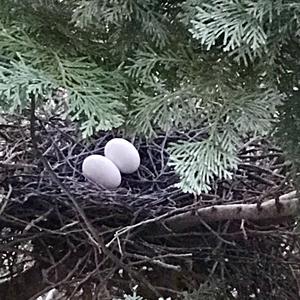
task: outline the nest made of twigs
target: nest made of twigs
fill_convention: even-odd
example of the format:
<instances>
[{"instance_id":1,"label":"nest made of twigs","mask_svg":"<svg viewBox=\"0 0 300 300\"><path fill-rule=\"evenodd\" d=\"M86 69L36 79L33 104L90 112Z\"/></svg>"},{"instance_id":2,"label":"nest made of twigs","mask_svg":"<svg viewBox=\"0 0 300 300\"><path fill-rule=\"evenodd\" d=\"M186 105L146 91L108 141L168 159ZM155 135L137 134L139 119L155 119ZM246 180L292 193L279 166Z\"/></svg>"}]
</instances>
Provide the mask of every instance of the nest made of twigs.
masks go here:
<instances>
[{"instance_id":1,"label":"nest made of twigs","mask_svg":"<svg viewBox=\"0 0 300 300\"><path fill-rule=\"evenodd\" d=\"M234 290L238 295L238 299L248 299L253 294L259 299L294 299L298 298L297 277L299 262L297 257L299 244L298 236L293 230L296 223L294 218L284 219L274 223L237 220L201 223L182 230L173 230L166 226L167 219L180 213L192 211L200 207L216 206L221 204L256 203L276 197L293 189L288 180L289 163L284 160L283 153L268 140L260 138L246 140L239 153L241 164L231 180L215 180L210 193L197 196L184 193L173 185L180 179L168 165L168 144L180 140L201 140L198 129L186 133L175 131L159 134L150 141L136 137L133 141L141 156L141 167L133 174L123 176L121 187L114 191L104 190L84 178L81 171L81 165L85 157L91 154L103 154L104 146L110 139L121 135L120 131L101 132L88 141L82 139L77 126L71 122L55 119L44 121L35 119L34 124L19 116L3 116L5 124L0 125L0 180L2 188L2 197L0 215L0 225L3 229L0 244L0 251L9 257L18 249L43 266L49 286L68 290L69 296L74 297L79 290L87 290L94 296L104 290L127 290L131 282L140 286L145 297L152 299L162 294L182 298L181 291L197 289L202 283L220 281L229 300ZM30 244L30 250L21 248L24 243Z\"/></svg>"}]
</instances>

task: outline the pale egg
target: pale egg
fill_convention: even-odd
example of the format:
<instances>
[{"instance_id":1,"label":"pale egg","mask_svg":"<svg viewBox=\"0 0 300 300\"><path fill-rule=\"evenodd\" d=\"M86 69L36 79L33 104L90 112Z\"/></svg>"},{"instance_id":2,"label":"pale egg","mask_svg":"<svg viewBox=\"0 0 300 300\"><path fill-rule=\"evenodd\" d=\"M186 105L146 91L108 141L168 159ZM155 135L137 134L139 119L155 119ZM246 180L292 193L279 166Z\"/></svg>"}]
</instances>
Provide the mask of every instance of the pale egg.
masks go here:
<instances>
[{"instance_id":1,"label":"pale egg","mask_svg":"<svg viewBox=\"0 0 300 300\"><path fill-rule=\"evenodd\" d=\"M121 183L121 175L119 170L113 162L107 158L101 155L90 155L84 159L82 166L82 171L85 177L98 184L108 189L114 189L118 187Z\"/></svg>"},{"instance_id":2,"label":"pale egg","mask_svg":"<svg viewBox=\"0 0 300 300\"><path fill-rule=\"evenodd\" d=\"M114 138L107 143L104 150L104 155L109 159L117 166L121 173L130 174L134 172L139 168L140 164L140 156L135 146L126 140L122 138Z\"/></svg>"}]
</instances>

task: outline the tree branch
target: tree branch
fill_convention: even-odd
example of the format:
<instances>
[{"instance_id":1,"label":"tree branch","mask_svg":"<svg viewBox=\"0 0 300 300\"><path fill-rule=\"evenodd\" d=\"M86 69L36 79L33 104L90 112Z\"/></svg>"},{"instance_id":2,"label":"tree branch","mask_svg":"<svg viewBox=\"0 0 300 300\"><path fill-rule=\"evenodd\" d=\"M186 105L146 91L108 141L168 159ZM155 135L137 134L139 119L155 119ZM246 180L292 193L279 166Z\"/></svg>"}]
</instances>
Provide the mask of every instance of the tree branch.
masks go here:
<instances>
[{"instance_id":1,"label":"tree branch","mask_svg":"<svg viewBox=\"0 0 300 300\"><path fill-rule=\"evenodd\" d=\"M203 220L211 222L226 220L255 220L278 219L284 217L291 217L299 214L300 204L298 196L295 191L286 194L279 197L280 209L278 209L278 204L275 199L268 200L262 203L258 210L257 204L239 204L217 205L201 208L196 211L182 213L171 217L166 220L166 225L172 229L177 230L182 230L188 227L201 225Z\"/></svg>"}]
</instances>

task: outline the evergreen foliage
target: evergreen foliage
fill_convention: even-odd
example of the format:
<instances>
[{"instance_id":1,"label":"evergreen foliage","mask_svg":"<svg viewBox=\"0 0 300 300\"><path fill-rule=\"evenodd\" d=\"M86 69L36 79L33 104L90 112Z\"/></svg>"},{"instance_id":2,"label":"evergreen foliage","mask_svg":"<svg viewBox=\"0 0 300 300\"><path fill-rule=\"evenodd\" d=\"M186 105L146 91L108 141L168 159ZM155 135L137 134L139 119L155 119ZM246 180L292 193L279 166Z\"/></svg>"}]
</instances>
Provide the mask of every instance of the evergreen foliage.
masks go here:
<instances>
[{"instance_id":1,"label":"evergreen foliage","mask_svg":"<svg viewBox=\"0 0 300 300\"><path fill-rule=\"evenodd\" d=\"M0 36L0 99L1 107L17 110L23 109L28 103L28 98L33 95L38 99L44 98L60 86L68 90L69 114L80 123L84 137L90 136L100 129L109 130L113 128L125 127L151 138L159 130L170 131L174 128L185 129L200 129L207 133L207 139L200 142L179 142L169 146L170 160L181 180L179 185L184 191L198 193L209 190L213 178L229 178L232 172L238 165L237 153L244 137L248 135L269 135L281 119L286 120L279 126L278 135L282 137L287 133L286 125L290 126L291 111L285 109L297 102L296 96L291 96L291 85L284 85L285 79L298 85L299 69L295 68L290 72L288 65L298 60L295 53L299 53L300 15L300 4L295 0L206 0L202 1L190 0L183 1L157 0L68 0L2 0L0 16L1 25ZM299 153L299 145L290 141L289 153ZM293 119L298 123L299 110L294 109Z\"/></svg>"}]
</instances>

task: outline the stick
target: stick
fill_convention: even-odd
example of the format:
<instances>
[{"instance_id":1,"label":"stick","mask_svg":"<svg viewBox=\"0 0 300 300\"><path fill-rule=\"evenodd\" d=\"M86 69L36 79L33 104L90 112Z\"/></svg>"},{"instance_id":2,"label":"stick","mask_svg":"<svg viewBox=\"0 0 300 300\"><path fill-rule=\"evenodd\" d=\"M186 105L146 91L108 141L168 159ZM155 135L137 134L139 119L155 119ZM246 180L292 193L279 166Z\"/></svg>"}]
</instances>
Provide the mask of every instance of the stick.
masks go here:
<instances>
[{"instance_id":1,"label":"stick","mask_svg":"<svg viewBox=\"0 0 300 300\"><path fill-rule=\"evenodd\" d=\"M172 229L182 229L193 226L201 225L203 220L211 222L215 221L232 220L254 220L277 219L283 217L295 216L299 213L300 203L296 191L280 196L279 200L281 205L280 211L276 205L276 199L268 200L262 203L258 210L257 204L241 204L221 205L217 205L201 208L192 212L186 212L170 217L166 221L166 225Z\"/></svg>"}]
</instances>

